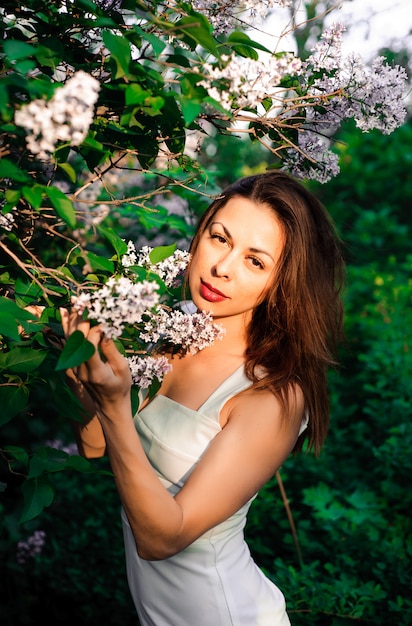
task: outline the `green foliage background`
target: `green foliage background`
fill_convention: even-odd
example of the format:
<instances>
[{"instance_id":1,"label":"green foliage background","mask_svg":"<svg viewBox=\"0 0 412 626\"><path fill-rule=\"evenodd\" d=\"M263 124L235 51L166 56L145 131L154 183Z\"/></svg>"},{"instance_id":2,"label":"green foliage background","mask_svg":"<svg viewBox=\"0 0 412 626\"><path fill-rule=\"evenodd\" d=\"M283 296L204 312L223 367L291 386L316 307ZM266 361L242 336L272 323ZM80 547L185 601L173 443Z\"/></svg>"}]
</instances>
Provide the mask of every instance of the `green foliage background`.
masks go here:
<instances>
[{"instance_id":1,"label":"green foliage background","mask_svg":"<svg viewBox=\"0 0 412 626\"><path fill-rule=\"evenodd\" d=\"M293 626L403 625L412 624L412 534L410 485L412 432L411 275L412 126L410 122L389 136L360 133L348 123L337 137L336 149L341 157L341 175L324 186L309 184L332 213L345 245L349 278L345 295L347 344L341 350L341 367L330 376L332 420L328 441L319 459L305 453L287 460L280 471L297 531L298 550L275 478L264 488L252 506L246 535L255 559L284 591ZM19 203L22 208L18 236L7 241L19 261L26 262L26 247L44 263L34 273L50 290L44 322L58 334L59 322L56 306L70 294L45 268L61 270L70 280L81 281L88 264L97 281L114 267L121 253L119 237L154 244L188 241L196 218L214 193L237 178L275 165L274 157L255 143L233 138L224 134L211 134L194 160L183 156L161 173L152 166L159 149L157 137L167 135L177 151L182 148L182 132L193 112L189 102L200 108L202 99L189 80L182 89L183 109L176 108L169 96L165 110L156 109L165 94L161 77L154 72L146 75L131 72L125 46L109 37L111 80L104 90L104 101L123 119L122 125L103 116L81 148L69 160L67 148L60 148L54 172L35 171L27 160L23 134L11 124L14 102L48 92L53 63L70 52L68 61L87 70L97 57L76 42L75 27L83 28L86 11L94 12L102 29L120 23L116 11L109 18L90 1L75 2L77 13L60 15L52 3L37 1L39 42L34 55L23 46L10 46L2 62L7 70L0 83L2 135L14 137L12 157L0 160L1 174L13 183L2 191L9 208ZM88 462L55 449L54 440L73 443L69 421L79 410L56 367L59 353L48 340L41 325L21 308L40 299L40 291L19 266L1 251L1 293L9 299L1 302L0 401L2 406L0 480L6 486L0 500L0 619L2 626L30 626L47 620L62 625L136 625L136 615L127 589L118 500L107 459ZM76 190L113 149L128 149L141 159L139 173L133 160L125 161L129 176L101 189L97 200L111 209L102 229L69 230L77 204ZM21 565L16 561L17 544L38 529L46 531L46 542L41 554ZM145 106L125 99L125 76L133 85L146 80ZM24 342L16 333L16 311L8 302L12 294L28 337ZM55 184L66 186L68 202L59 202L49 190ZM26 75L34 63L43 70L35 89ZM166 205L172 195L184 210L170 215ZM189 183L196 180L203 193L193 193ZM129 38L136 42L144 35L136 30ZM25 488L31 514L21 499ZM186 43L189 37L183 22L181 36ZM147 134L134 122L143 120ZM50 237L51 228L64 237ZM207 37L200 43L213 46ZM76 248L79 239L85 248Z\"/></svg>"}]
</instances>

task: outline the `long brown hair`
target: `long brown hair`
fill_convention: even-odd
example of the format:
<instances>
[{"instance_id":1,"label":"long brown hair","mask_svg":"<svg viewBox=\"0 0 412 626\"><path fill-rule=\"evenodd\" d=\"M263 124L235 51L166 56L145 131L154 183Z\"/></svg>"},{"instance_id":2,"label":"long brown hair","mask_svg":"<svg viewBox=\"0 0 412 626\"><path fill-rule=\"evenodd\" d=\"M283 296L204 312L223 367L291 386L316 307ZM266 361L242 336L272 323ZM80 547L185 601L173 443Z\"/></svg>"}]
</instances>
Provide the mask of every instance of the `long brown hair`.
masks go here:
<instances>
[{"instance_id":1,"label":"long brown hair","mask_svg":"<svg viewBox=\"0 0 412 626\"><path fill-rule=\"evenodd\" d=\"M296 444L295 451L301 450L304 439L308 439L308 446L318 454L326 436L329 424L329 401L327 379L328 367L336 365L336 352L338 344L343 337L343 314L341 297L344 275L344 265L340 242L329 214L319 200L298 181L282 171L275 170L241 179L230 186L213 202L202 216L190 248L191 254L196 250L201 236L218 210L232 198L238 196L269 205L283 225L285 236L285 243L272 286L263 302L256 307L247 331L248 341L245 370L255 388L270 388L288 411L290 391L297 384L302 388L309 420L308 427Z\"/></svg>"}]
</instances>

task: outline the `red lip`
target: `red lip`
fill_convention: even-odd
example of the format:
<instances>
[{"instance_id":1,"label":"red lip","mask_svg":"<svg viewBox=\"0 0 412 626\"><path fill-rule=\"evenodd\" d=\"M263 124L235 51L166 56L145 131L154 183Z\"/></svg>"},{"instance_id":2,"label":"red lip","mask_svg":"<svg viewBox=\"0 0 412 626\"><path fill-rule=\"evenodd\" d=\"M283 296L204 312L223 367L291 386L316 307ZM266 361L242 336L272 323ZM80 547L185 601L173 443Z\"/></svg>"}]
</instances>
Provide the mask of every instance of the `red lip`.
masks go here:
<instances>
[{"instance_id":1,"label":"red lip","mask_svg":"<svg viewBox=\"0 0 412 626\"><path fill-rule=\"evenodd\" d=\"M214 288L209 284L201 280L200 289L200 293L203 298L210 302L218 302L222 301L228 297L218 290Z\"/></svg>"}]
</instances>

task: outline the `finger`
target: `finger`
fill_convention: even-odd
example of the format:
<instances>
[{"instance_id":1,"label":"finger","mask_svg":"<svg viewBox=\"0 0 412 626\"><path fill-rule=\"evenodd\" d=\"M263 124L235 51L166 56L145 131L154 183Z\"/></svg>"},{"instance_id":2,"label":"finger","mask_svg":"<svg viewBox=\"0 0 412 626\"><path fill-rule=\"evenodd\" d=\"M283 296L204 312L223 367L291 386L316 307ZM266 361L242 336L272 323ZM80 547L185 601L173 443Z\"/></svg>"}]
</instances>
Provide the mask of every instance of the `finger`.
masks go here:
<instances>
[{"instance_id":1,"label":"finger","mask_svg":"<svg viewBox=\"0 0 412 626\"><path fill-rule=\"evenodd\" d=\"M25 307L25 310L39 318L40 318L45 307L40 305L29 305Z\"/></svg>"},{"instance_id":2,"label":"finger","mask_svg":"<svg viewBox=\"0 0 412 626\"><path fill-rule=\"evenodd\" d=\"M90 328L90 324L88 320L85 320L79 315L77 311L68 312L67 309L60 308L61 317L62 321L62 327L66 338L71 334L77 330L80 330L86 338Z\"/></svg>"},{"instance_id":3,"label":"finger","mask_svg":"<svg viewBox=\"0 0 412 626\"><path fill-rule=\"evenodd\" d=\"M103 356L111 367L114 373L119 376L124 376L127 371L130 371L129 365L127 359L120 353L113 340L103 336L100 345L100 349Z\"/></svg>"},{"instance_id":4,"label":"finger","mask_svg":"<svg viewBox=\"0 0 412 626\"><path fill-rule=\"evenodd\" d=\"M61 321L64 335L67 336L68 334L69 317L69 313L67 309L60 306L59 310L61 317Z\"/></svg>"}]
</instances>

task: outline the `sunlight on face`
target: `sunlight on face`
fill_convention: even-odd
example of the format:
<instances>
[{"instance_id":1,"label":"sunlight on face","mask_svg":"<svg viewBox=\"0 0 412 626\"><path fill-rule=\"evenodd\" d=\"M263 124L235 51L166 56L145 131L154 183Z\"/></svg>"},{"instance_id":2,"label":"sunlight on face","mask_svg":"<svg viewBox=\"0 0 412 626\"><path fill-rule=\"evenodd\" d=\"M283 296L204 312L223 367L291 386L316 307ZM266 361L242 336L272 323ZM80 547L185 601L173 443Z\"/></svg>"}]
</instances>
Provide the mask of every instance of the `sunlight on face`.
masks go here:
<instances>
[{"instance_id":1,"label":"sunlight on face","mask_svg":"<svg viewBox=\"0 0 412 626\"><path fill-rule=\"evenodd\" d=\"M189 284L193 301L198 308L210 311L216 317L242 316L245 322L249 319L253 310L262 300L273 282L274 275L284 244L284 232L279 220L269 205L254 202L242 197L234 197L229 200L214 216L200 239L191 261L189 276Z\"/></svg>"}]
</instances>

